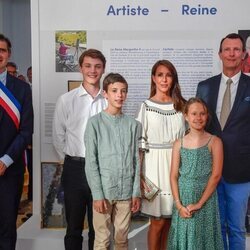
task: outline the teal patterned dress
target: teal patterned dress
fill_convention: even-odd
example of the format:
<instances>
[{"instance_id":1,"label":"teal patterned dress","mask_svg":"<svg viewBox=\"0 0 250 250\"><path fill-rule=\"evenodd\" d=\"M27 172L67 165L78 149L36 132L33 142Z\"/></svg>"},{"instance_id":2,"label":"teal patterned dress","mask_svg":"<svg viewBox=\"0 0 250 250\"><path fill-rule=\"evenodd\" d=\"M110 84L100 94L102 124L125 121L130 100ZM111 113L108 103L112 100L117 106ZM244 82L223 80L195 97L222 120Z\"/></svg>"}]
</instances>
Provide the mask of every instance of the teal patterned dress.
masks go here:
<instances>
[{"instance_id":1,"label":"teal patterned dress","mask_svg":"<svg viewBox=\"0 0 250 250\"><path fill-rule=\"evenodd\" d=\"M217 194L216 190L199 211L195 212L191 218L181 218L175 206L174 206L173 211L172 222L168 240L168 250L223 250L223 243L221 233L219 213ZM180 199L183 206L193 203L197 203L201 197L204 190L205 190L207 183L212 171L212 155L208 148L209 141L206 145L199 148L193 149L184 148L181 144L180 154L181 158L179 173L179 183L178 181Z\"/></svg>"}]
</instances>

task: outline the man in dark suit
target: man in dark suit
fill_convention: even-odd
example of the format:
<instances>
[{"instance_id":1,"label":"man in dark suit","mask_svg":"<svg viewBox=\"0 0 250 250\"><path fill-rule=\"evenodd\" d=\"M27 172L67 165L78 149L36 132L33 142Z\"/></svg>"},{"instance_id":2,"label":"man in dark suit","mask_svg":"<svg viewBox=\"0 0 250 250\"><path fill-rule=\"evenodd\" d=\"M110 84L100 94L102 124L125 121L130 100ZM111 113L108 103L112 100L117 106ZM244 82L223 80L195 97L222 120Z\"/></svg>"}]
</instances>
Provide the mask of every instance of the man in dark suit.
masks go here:
<instances>
[{"instance_id":1,"label":"man in dark suit","mask_svg":"<svg viewBox=\"0 0 250 250\"><path fill-rule=\"evenodd\" d=\"M18 208L22 192L24 176L24 171L25 167L24 162L24 151L31 139L33 131L33 111L30 85L7 73L6 66L11 54L11 44L8 38L1 34L0 35L0 250L14 250L16 242L16 221L18 212Z\"/></svg>"},{"instance_id":2,"label":"man in dark suit","mask_svg":"<svg viewBox=\"0 0 250 250\"><path fill-rule=\"evenodd\" d=\"M245 250L246 246L245 237L245 219L248 201L250 194L250 78L241 72L241 66L245 53L244 42L241 36L234 33L226 36L221 42L219 52L219 56L222 62L223 70L221 74L208 79L199 83L197 90L197 96L203 99L208 105L211 115L211 120L207 128L209 132L218 136L222 139L224 147L224 153L223 176L218 186L217 190L219 198L220 212L222 231L225 249L236 250ZM225 105L227 99L229 103Z\"/></svg>"}]
</instances>

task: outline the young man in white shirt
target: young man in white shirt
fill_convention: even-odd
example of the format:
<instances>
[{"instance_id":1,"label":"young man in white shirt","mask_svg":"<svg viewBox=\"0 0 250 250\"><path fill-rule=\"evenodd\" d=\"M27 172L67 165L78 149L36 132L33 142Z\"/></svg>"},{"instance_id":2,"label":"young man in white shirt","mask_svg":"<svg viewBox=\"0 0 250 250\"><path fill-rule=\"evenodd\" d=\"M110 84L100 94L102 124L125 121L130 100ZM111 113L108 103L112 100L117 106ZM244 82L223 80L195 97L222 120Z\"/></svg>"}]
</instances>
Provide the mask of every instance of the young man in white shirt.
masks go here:
<instances>
[{"instance_id":1,"label":"young man in white shirt","mask_svg":"<svg viewBox=\"0 0 250 250\"><path fill-rule=\"evenodd\" d=\"M73 90L60 96L57 102L54 116L53 133L53 144L60 157L64 161L62 177L62 185L64 190L65 208L66 212L67 228L66 234L64 240L65 250L82 250L82 232L85 214L87 210L89 229L89 242L88 240L89 249L93 249L94 237L94 231L92 223L92 196L85 175L85 155L84 134L87 122L90 117L98 113L106 107L106 101L102 95L102 91L100 88L100 81L105 69L106 60L104 56L100 51L94 49L90 49L83 52L79 59L80 72L82 73L83 81L79 88Z\"/></svg>"}]
</instances>

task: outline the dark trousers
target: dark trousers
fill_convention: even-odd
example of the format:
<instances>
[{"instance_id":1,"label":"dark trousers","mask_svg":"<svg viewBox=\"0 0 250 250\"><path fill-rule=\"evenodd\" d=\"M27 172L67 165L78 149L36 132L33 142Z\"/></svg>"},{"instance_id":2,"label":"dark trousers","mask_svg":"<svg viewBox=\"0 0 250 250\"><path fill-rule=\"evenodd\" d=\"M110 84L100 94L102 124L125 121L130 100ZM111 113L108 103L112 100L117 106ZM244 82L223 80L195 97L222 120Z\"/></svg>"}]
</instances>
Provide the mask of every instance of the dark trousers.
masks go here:
<instances>
[{"instance_id":1,"label":"dark trousers","mask_svg":"<svg viewBox=\"0 0 250 250\"><path fill-rule=\"evenodd\" d=\"M3 176L0 176L0 250L15 250L16 241L17 237L16 230L16 221L18 213L18 209L23 187L24 177L23 172L15 174L13 173L10 174L7 169Z\"/></svg>"},{"instance_id":2,"label":"dark trousers","mask_svg":"<svg viewBox=\"0 0 250 250\"><path fill-rule=\"evenodd\" d=\"M29 201L32 201L33 199L33 165L32 152L32 148L28 148L26 149L27 159L27 166L29 174L29 178L28 193L28 197L27 197Z\"/></svg>"},{"instance_id":3,"label":"dark trousers","mask_svg":"<svg viewBox=\"0 0 250 250\"><path fill-rule=\"evenodd\" d=\"M89 230L88 236L89 236L88 244L89 250L93 250L94 240L94 231L92 219L93 218L92 211L92 199L91 192L86 179L85 170L85 162L84 158L76 160L75 158L65 157L62 176L62 184L64 191L65 206L67 226L66 234L64 239L65 249L68 250L82 250L82 242L83 240L82 233L85 215L87 210Z\"/></svg>"}]
</instances>

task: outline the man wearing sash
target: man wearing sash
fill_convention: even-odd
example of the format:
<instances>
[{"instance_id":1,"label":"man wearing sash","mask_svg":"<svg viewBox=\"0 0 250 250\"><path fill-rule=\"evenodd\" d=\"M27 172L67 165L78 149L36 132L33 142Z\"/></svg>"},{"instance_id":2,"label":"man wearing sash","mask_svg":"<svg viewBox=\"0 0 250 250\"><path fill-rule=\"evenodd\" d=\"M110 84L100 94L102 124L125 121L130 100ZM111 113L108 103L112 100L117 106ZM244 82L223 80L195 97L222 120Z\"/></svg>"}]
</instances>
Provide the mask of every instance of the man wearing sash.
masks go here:
<instances>
[{"instance_id":1,"label":"man wearing sash","mask_svg":"<svg viewBox=\"0 0 250 250\"><path fill-rule=\"evenodd\" d=\"M11 54L11 44L8 38L1 34L0 35L0 250L15 250L16 238L16 221L18 212L18 208L22 192L23 186L25 164L24 163L24 151L31 139L33 131L33 113L31 92L30 85L7 73L6 66Z\"/></svg>"}]
</instances>

